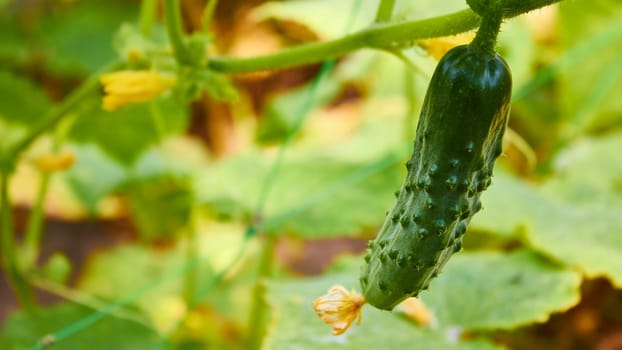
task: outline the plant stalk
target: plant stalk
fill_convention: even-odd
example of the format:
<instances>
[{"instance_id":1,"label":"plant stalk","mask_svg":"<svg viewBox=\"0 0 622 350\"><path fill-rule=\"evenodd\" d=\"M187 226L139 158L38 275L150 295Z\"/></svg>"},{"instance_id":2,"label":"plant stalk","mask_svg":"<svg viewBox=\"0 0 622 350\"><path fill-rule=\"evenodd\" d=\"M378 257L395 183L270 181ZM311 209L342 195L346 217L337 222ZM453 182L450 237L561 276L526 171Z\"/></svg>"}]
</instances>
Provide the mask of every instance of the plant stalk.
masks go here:
<instances>
[{"instance_id":1,"label":"plant stalk","mask_svg":"<svg viewBox=\"0 0 622 350\"><path fill-rule=\"evenodd\" d=\"M231 73L245 73L265 70L280 69L314 63L341 56L353 51L364 48L387 49L394 49L411 45L416 39L445 36L461 33L475 28L480 24L481 18L469 8L454 13L433 18L397 23L375 24L368 28L335 40L306 44L282 50L273 54L248 58L234 58L212 57L208 63L208 67L216 71ZM503 17L510 18L560 1L562 0L524 0L520 2L512 0L507 0L503 3L516 3L516 7L504 6Z\"/></svg>"},{"instance_id":2,"label":"plant stalk","mask_svg":"<svg viewBox=\"0 0 622 350\"><path fill-rule=\"evenodd\" d=\"M122 65L120 61L115 61L105 66L99 71L92 75L70 94L57 105L52 108L42 119L44 122L33 126L22 140L7 151L1 160L0 165L11 166L17 163L17 159L21 153L28 147L41 135L52 128L57 124L74 108L84 99L94 92L98 90L99 86L99 75L105 72L117 69Z\"/></svg>"},{"instance_id":3,"label":"plant stalk","mask_svg":"<svg viewBox=\"0 0 622 350\"><path fill-rule=\"evenodd\" d=\"M10 171L6 169L0 169L0 249L2 266L5 271L9 283L13 289L20 304L30 311L34 310L35 306L34 298L28 285L22 274L16 259L14 237L12 219L12 209L10 204L8 191L10 175Z\"/></svg>"},{"instance_id":4,"label":"plant stalk","mask_svg":"<svg viewBox=\"0 0 622 350\"><path fill-rule=\"evenodd\" d=\"M142 35L146 37L150 36L153 25L155 20L157 5L157 0L142 0L139 15L139 27Z\"/></svg>"},{"instance_id":5,"label":"plant stalk","mask_svg":"<svg viewBox=\"0 0 622 350\"><path fill-rule=\"evenodd\" d=\"M24 240L21 249L22 255L20 258L22 271L28 271L35 266L40 252L41 240L44 217L44 203L48 192L49 186L53 173L45 171L41 171L41 177L39 183L39 187L36 199L29 214ZM64 119L67 123L56 128L56 131L53 137L52 152L58 152L60 148L61 143L75 118Z\"/></svg>"},{"instance_id":6,"label":"plant stalk","mask_svg":"<svg viewBox=\"0 0 622 350\"><path fill-rule=\"evenodd\" d=\"M20 260L22 261L22 269L27 271L35 266L39 255L41 241L43 217L43 205L49 186L51 174L47 173L41 174L41 179L39 183L39 187L35 203L30 212L28 219L24 241L21 249L23 256Z\"/></svg>"},{"instance_id":7,"label":"plant stalk","mask_svg":"<svg viewBox=\"0 0 622 350\"><path fill-rule=\"evenodd\" d=\"M395 0L381 0L376 15L375 22L385 22L389 20L391 18L393 11Z\"/></svg>"},{"instance_id":8,"label":"plant stalk","mask_svg":"<svg viewBox=\"0 0 622 350\"><path fill-rule=\"evenodd\" d=\"M258 268L258 276L257 281L253 290L251 298L252 302L249 318L249 333L247 345L247 349L253 350L257 350L261 348L263 338L266 332L269 314L266 311L268 306L265 300L265 296L267 291L266 284L266 280L272 275L274 259L274 254L277 241L277 236L268 234L261 235L262 242L261 253Z\"/></svg>"},{"instance_id":9,"label":"plant stalk","mask_svg":"<svg viewBox=\"0 0 622 350\"><path fill-rule=\"evenodd\" d=\"M173 49L176 60L181 65L191 65L192 63L190 52L184 42L184 31L182 25L182 19L178 0L164 0L164 13L168 36Z\"/></svg>"},{"instance_id":10,"label":"plant stalk","mask_svg":"<svg viewBox=\"0 0 622 350\"><path fill-rule=\"evenodd\" d=\"M204 32L209 32L209 28L214 14L215 9L218 3L218 0L208 0L204 8L201 19L201 27Z\"/></svg>"}]
</instances>

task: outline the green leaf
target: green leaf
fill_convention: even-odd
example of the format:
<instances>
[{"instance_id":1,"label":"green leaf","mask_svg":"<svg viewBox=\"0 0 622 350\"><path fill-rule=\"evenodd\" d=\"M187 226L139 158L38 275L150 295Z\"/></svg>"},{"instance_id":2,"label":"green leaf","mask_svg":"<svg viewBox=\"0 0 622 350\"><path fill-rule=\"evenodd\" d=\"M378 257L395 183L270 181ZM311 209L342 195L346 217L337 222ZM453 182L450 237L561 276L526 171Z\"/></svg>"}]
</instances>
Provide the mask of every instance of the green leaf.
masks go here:
<instances>
[{"instance_id":1,"label":"green leaf","mask_svg":"<svg viewBox=\"0 0 622 350\"><path fill-rule=\"evenodd\" d=\"M146 36L139 27L139 23L126 23L122 24L116 32L113 41L113 46L118 55L122 60L127 61L129 67L139 69L151 68L155 71L173 73L177 68L174 58L171 56L164 56L160 54L170 48L165 26L160 23L153 23L150 33Z\"/></svg>"},{"instance_id":2,"label":"green leaf","mask_svg":"<svg viewBox=\"0 0 622 350\"><path fill-rule=\"evenodd\" d=\"M591 204L589 203L607 202L619 200L622 193L622 154L616 150L622 149L622 132L618 131L601 138L592 138L580 139L560 152L554 161L553 167L554 175L545 185L543 190L547 193L563 200L573 206L582 203Z\"/></svg>"},{"instance_id":3,"label":"green leaf","mask_svg":"<svg viewBox=\"0 0 622 350\"><path fill-rule=\"evenodd\" d=\"M190 221L191 207L193 200L192 192L185 180L167 175L155 178L134 180L126 187L124 192L129 196L129 201L132 212L132 218L137 225L142 238L149 240L174 237L182 227L186 227Z\"/></svg>"},{"instance_id":4,"label":"green leaf","mask_svg":"<svg viewBox=\"0 0 622 350\"><path fill-rule=\"evenodd\" d=\"M9 72L0 70L0 87L3 97L0 101L0 118L12 123L23 125L27 125L35 123L41 120L47 110L51 106L47 97L40 88L27 79L16 75Z\"/></svg>"},{"instance_id":5,"label":"green leaf","mask_svg":"<svg viewBox=\"0 0 622 350\"><path fill-rule=\"evenodd\" d=\"M117 162L112 159L102 152L100 148L92 145L74 145L72 147L76 160L72 167L59 175L62 179L68 183L76 197L80 200L87 210L89 214L93 215L97 212L97 208L100 201L104 197L117 189L127 178L126 170Z\"/></svg>"},{"instance_id":6,"label":"green leaf","mask_svg":"<svg viewBox=\"0 0 622 350\"><path fill-rule=\"evenodd\" d=\"M439 324L448 327L458 327L465 330L477 330L510 329L530 323L546 321L552 313L566 310L575 305L580 299L580 274L555 265L528 251L518 251L507 254L495 252L468 253L458 254L452 258L438 278L433 280L428 291L421 294L421 300L432 310Z\"/></svg>"},{"instance_id":7,"label":"green leaf","mask_svg":"<svg viewBox=\"0 0 622 350\"><path fill-rule=\"evenodd\" d=\"M24 61L30 53L30 49L27 44L27 39L26 34L19 22L19 18L16 14L16 6L5 6L0 7L0 41L3 45L0 45L0 62L9 62L13 64Z\"/></svg>"},{"instance_id":8,"label":"green leaf","mask_svg":"<svg viewBox=\"0 0 622 350\"><path fill-rule=\"evenodd\" d=\"M518 230L533 227L532 223L540 218L544 220L557 213L558 208L551 198L543 193L535 186L513 176L497 165L492 184L481 196L483 210L475 215L469 227L471 229L481 230L505 237L515 236Z\"/></svg>"},{"instance_id":9,"label":"green leaf","mask_svg":"<svg viewBox=\"0 0 622 350\"><path fill-rule=\"evenodd\" d=\"M126 106L112 112L106 112L95 106L80 115L70 131L69 136L72 140L83 143L92 143L96 144L109 155L127 167L132 166L148 147L159 141L161 137L181 132L186 127L189 117L185 107L171 97L162 97L152 102Z\"/></svg>"},{"instance_id":10,"label":"green leaf","mask_svg":"<svg viewBox=\"0 0 622 350\"><path fill-rule=\"evenodd\" d=\"M622 101L616 93L622 89L622 65L620 64L622 48L622 26L619 19L622 14L622 7L617 0L599 0L590 2L564 3L560 8L560 37L562 45L570 55L562 64L560 98L562 113L568 122L567 126L569 135L574 136L585 130L603 129L615 122L619 123L622 109Z\"/></svg>"},{"instance_id":11,"label":"green leaf","mask_svg":"<svg viewBox=\"0 0 622 350\"><path fill-rule=\"evenodd\" d=\"M238 258L237 254L243 244L244 232L242 227L234 225L210 222L203 224L198 228L193 241L182 240L168 249L158 249L145 245L123 245L110 250L101 252L90 259L82 271L78 286L80 290L111 300L128 300L130 305L135 305L153 320L156 327L164 332L172 331L184 315L185 306L182 296L192 303L204 301L207 296L211 302L216 274L222 271ZM227 292L218 295L218 304L213 307L225 313L243 314L250 301L245 294L249 288L232 292L230 282L223 286ZM187 286L188 279L192 279L193 284ZM255 271L249 267L241 265L249 271ZM244 296L244 300L238 300L240 294Z\"/></svg>"},{"instance_id":12,"label":"green leaf","mask_svg":"<svg viewBox=\"0 0 622 350\"><path fill-rule=\"evenodd\" d=\"M293 165L288 170L288 174L281 177L285 185L289 182L290 190L276 188L274 192L289 191L290 197L273 198L274 203L279 203L279 209L266 220L265 228L271 232L290 232L300 236L311 238L333 237L338 234L343 235L356 235L366 229L374 229L384 221L384 214L394 199L392 195L394 188L398 188L401 182L401 165L398 158L390 155L377 160L367 165L359 164L342 164L319 159L310 162ZM299 182L305 175L308 181L304 184ZM311 176L316 170L322 174L315 173L314 179ZM291 202L289 208L283 205ZM303 190L296 187L303 186Z\"/></svg>"},{"instance_id":13,"label":"green leaf","mask_svg":"<svg viewBox=\"0 0 622 350\"><path fill-rule=\"evenodd\" d=\"M112 303L123 299L128 305L137 308L151 320L156 328L163 332L170 332L185 314L185 307L181 292L181 283L185 270L189 271L192 265L199 270L202 276L211 276L210 266L194 261L193 265L185 264L178 251L158 251L146 246L136 245L126 245L98 254L90 259L88 264L82 272L82 276L78 284L79 289L100 298L105 298Z\"/></svg>"},{"instance_id":14,"label":"green leaf","mask_svg":"<svg viewBox=\"0 0 622 350\"><path fill-rule=\"evenodd\" d=\"M150 295L165 294L173 294L177 287L177 283L157 285L157 281L161 280L163 276L177 271L181 272L181 267L183 263L179 258L178 252L172 251L157 251L143 245L124 245L114 249L98 254L90 260L83 272L83 276L79 282L79 288L102 297L113 299L120 299L132 292L150 284L154 284ZM136 301L148 308L148 301L141 298Z\"/></svg>"},{"instance_id":15,"label":"green leaf","mask_svg":"<svg viewBox=\"0 0 622 350\"><path fill-rule=\"evenodd\" d=\"M301 87L278 95L268 100L262 112L262 118L256 133L256 138L259 143L269 143L282 142L295 128L301 119L301 113L311 113L313 109L323 106L336 96L339 91L341 83L332 77L325 77L318 86L312 82Z\"/></svg>"},{"instance_id":16,"label":"green leaf","mask_svg":"<svg viewBox=\"0 0 622 350\"><path fill-rule=\"evenodd\" d=\"M567 265L575 267L589 277L607 277L617 286L622 286L622 228L622 202L620 198L622 178L622 156L616 151L622 147L622 133L616 133L600 139L584 139L565 149L554 162L554 173L549 181L539 186L530 185L522 181L497 172L493 186L482 195L483 212L475 216L471 227L502 234L510 234L521 228L525 242L537 250Z\"/></svg>"},{"instance_id":17,"label":"green leaf","mask_svg":"<svg viewBox=\"0 0 622 350\"><path fill-rule=\"evenodd\" d=\"M554 197L562 203L556 213L546 218L542 217L533 224L533 229L528 232L529 241L536 248L569 265L578 267L589 277L606 276L617 286L622 288L622 216L622 200L620 195L622 191L622 155L618 151L622 146L622 133L618 132L602 138L582 139L564 150L555 161L555 176L541 190L550 197Z\"/></svg>"},{"instance_id":18,"label":"green leaf","mask_svg":"<svg viewBox=\"0 0 622 350\"><path fill-rule=\"evenodd\" d=\"M112 43L116 31L121 23L133 20L138 12L136 3L123 1L113 2L102 0L83 0L66 4L40 21L38 29L38 37L46 58L45 63L48 69L59 74L70 75L93 72L112 60L115 56Z\"/></svg>"},{"instance_id":19,"label":"green leaf","mask_svg":"<svg viewBox=\"0 0 622 350\"><path fill-rule=\"evenodd\" d=\"M616 204L604 203L567 208L559 210L557 214L546 219L542 218L533 223L533 228L527 231L528 243L536 249L570 266L576 267L590 278L607 277L616 287L622 287L622 234L622 219L620 215L622 208L622 200Z\"/></svg>"},{"instance_id":20,"label":"green leaf","mask_svg":"<svg viewBox=\"0 0 622 350\"><path fill-rule=\"evenodd\" d=\"M153 179L154 178L168 175L178 178L185 178L190 173L203 169L208 162L209 156L200 140L186 137L184 134L169 137L156 147L153 147L144 152L131 169L132 179L136 181Z\"/></svg>"},{"instance_id":21,"label":"green leaf","mask_svg":"<svg viewBox=\"0 0 622 350\"><path fill-rule=\"evenodd\" d=\"M7 71L0 70L0 90L2 94L0 101L0 152L19 140L25 135L27 127L40 122L43 118L46 112L50 107L50 103L48 99L42 91L30 81Z\"/></svg>"},{"instance_id":22,"label":"green leaf","mask_svg":"<svg viewBox=\"0 0 622 350\"><path fill-rule=\"evenodd\" d=\"M304 139L294 145L285 154L284 160L276 172L268 173L275 162L274 155L251 152L234 156L212 164L196 174L194 187L197 192L197 199L218 215L224 218L241 220L245 222L255 219L256 211L261 208L262 227L272 233L287 233L296 236L310 238L334 237L341 235L356 235L367 229L374 229L383 223L385 213L394 201L393 194L403 180L405 169L402 164L407 159L404 150L403 138L395 136L403 134L401 120L394 118L370 118L346 138L340 137L337 141L316 143ZM305 134L320 133L326 138L326 130L314 130L305 129ZM262 207L257 208L262 195ZM266 185L270 190L262 192Z\"/></svg>"},{"instance_id":23,"label":"green leaf","mask_svg":"<svg viewBox=\"0 0 622 350\"><path fill-rule=\"evenodd\" d=\"M0 348L7 350L13 350L32 349L46 339L56 345L51 348L66 349L89 349L93 350L116 349L120 350L141 349L169 349L167 343L152 329L138 323L108 316L90 325L85 329L77 328L78 323L88 317L92 316L96 311L75 304L63 303L51 307L30 312L17 312L10 316L0 333Z\"/></svg>"},{"instance_id":24,"label":"green leaf","mask_svg":"<svg viewBox=\"0 0 622 350\"><path fill-rule=\"evenodd\" d=\"M195 171L203 166L204 157L197 145L181 138L171 138L160 147L154 147L141 154L131 168L125 167L102 151L100 147L90 144L73 144L72 147L76 161L70 169L58 175L63 180L68 183L74 194L86 208L88 213L92 215L96 214L99 203L105 197L113 193L130 194L130 204L136 204L140 201L146 201L147 197L170 196L179 200L172 202L147 201L142 208L136 208L136 219L140 227L154 235L167 235L172 234L170 230L180 224L187 204L183 204L186 200L191 201L195 197L185 197L190 194L186 177L189 172ZM156 216L159 220L148 217L154 214L158 209L172 216ZM154 189L160 179L166 187ZM166 178L175 178L173 182L167 182ZM155 192L149 192L149 188L153 188ZM158 228L160 224L164 225Z\"/></svg>"},{"instance_id":25,"label":"green leaf","mask_svg":"<svg viewBox=\"0 0 622 350\"><path fill-rule=\"evenodd\" d=\"M331 335L330 328L317 318L312 308L313 300L326 292L329 287L335 284L354 285L358 272L357 268L346 274L336 274L315 278L268 283L267 300L271 307L272 323L262 346L267 349L411 349L414 343L420 349L484 350L500 348L484 340L463 341L454 339L451 334L442 331L418 327L394 314L367 307L363 308L363 321L361 325L353 325L345 334L338 336Z\"/></svg>"},{"instance_id":26,"label":"green leaf","mask_svg":"<svg viewBox=\"0 0 622 350\"><path fill-rule=\"evenodd\" d=\"M356 235L366 228L372 228L380 225L393 199L392 193L401 183L402 167L399 163L399 157L388 155L369 163L351 162L329 156L316 155L304 157L292 157L283 164L279 173L272 178L272 186L263 211L264 228L270 232L288 232L294 235L311 238L332 237L339 235ZM196 186L199 200L223 216L239 217L249 219L254 213L271 162L255 154L251 154L228 159L198 175Z\"/></svg>"}]
</instances>

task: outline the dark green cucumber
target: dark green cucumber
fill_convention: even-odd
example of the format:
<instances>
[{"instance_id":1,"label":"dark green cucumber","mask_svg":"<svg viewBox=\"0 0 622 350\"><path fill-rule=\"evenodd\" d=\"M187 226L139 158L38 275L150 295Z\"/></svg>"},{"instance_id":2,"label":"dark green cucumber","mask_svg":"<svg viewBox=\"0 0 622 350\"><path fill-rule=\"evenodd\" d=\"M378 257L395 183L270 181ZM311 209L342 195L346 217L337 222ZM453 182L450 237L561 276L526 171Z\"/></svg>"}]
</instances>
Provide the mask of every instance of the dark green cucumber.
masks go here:
<instances>
[{"instance_id":1,"label":"dark green cucumber","mask_svg":"<svg viewBox=\"0 0 622 350\"><path fill-rule=\"evenodd\" d=\"M376 239L370 242L360 280L363 294L368 303L378 308L389 310L407 297L418 295L440 271L451 255L461 249L463 235L472 216L481 209L479 196L490 184L495 159L502 153L502 140L509 113L511 93L511 73L505 61L495 53L471 44L453 48L440 61L431 79L420 115L412 157L406 164L408 174Z\"/></svg>"}]
</instances>

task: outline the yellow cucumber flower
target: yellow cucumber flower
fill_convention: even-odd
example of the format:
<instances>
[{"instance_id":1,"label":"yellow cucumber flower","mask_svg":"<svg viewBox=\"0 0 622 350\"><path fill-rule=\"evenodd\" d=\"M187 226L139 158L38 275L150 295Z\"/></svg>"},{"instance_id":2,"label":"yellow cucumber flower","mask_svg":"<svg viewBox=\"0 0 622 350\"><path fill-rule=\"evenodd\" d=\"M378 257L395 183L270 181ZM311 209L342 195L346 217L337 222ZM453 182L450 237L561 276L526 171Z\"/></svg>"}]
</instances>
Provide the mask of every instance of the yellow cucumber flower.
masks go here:
<instances>
[{"instance_id":1,"label":"yellow cucumber flower","mask_svg":"<svg viewBox=\"0 0 622 350\"><path fill-rule=\"evenodd\" d=\"M100 75L100 81L103 86L105 94L103 98L103 110L112 111L129 104L144 102L151 100L176 84L176 79L170 76L166 76L156 71L131 71L121 71Z\"/></svg>"},{"instance_id":2,"label":"yellow cucumber flower","mask_svg":"<svg viewBox=\"0 0 622 350\"><path fill-rule=\"evenodd\" d=\"M313 308L321 320L333 328L333 335L339 335L345 332L356 319L358 324L361 323L362 317L361 308L366 303L364 297L354 291L348 292L343 286L337 285L330 288L327 294L319 297L313 302Z\"/></svg>"}]
</instances>

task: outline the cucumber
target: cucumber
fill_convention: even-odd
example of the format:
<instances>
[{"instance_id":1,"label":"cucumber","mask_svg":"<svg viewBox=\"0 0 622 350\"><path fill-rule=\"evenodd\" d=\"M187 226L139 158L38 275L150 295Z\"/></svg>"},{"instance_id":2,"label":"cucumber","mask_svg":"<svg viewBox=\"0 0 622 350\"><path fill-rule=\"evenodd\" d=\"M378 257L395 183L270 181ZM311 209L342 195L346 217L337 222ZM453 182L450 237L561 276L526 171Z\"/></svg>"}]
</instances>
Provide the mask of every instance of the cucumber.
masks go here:
<instances>
[{"instance_id":1,"label":"cucumber","mask_svg":"<svg viewBox=\"0 0 622 350\"><path fill-rule=\"evenodd\" d=\"M412 157L406 164L407 174L396 200L375 240L370 241L360 279L363 295L368 303L380 309L390 310L405 298L418 295L441 270L452 254L461 249L463 236L472 216L481 209L480 193L490 185L494 162L502 152L502 140L509 114L512 82L510 70L504 59L493 51L472 43L453 48L441 59L433 74L426 94L417 128Z\"/></svg>"}]
</instances>

